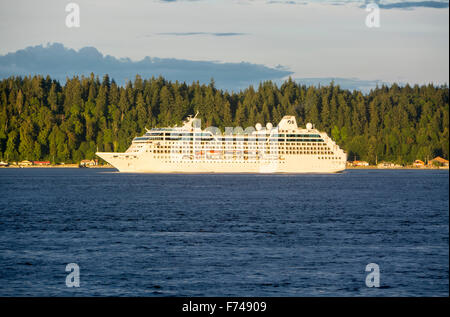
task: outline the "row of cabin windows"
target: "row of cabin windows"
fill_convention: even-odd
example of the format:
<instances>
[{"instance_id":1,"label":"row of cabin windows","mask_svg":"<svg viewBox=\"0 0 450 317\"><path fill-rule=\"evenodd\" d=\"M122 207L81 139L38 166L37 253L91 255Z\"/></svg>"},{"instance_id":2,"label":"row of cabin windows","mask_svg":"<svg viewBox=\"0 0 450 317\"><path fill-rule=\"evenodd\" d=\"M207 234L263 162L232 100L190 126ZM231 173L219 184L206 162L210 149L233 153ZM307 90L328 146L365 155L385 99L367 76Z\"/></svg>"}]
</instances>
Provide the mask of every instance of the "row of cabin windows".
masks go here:
<instances>
[{"instance_id":1,"label":"row of cabin windows","mask_svg":"<svg viewBox=\"0 0 450 317\"><path fill-rule=\"evenodd\" d=\"M287 154L296 155L300 154L300 155L304 154L321 155L333 155L334 153L330 151L282 151L279 153L283 154Z\"/></svg>"},{"instance_id":2,"label":"row of cabin windows","mask_svg":"<svg viewBox=\"0 0 450 317\"><path fill-rule=\"evenodd\" d=\"M182 142L209 142L232 143L238 143L242 142L247 143L247 142L251 143L262 142L281 143L288 142L305 142L322 143L325 141L322 139L279 139L275 138L267 139L262 139L256 138L252 140L244 139L226 139L228 138L220 139L214 142L212 138L206 139L205 138L199 139L174 138L166 138L165 140L161 139L151 139L154 140L161 140L165 141L169 143L173 141ZM135 140L136 141L143 141L141 140Z\"/></svg>"},{"instance_id":3,"label":"row of cabin windows","mask_svg":"<svg viewBox=\"0 0 450 317\"><path fill-rule=\"evenodd\" d=\"M324 145L314 145L308 144L296 145L292 144L291 146L288 142L287 146L281 146L277 147L280 149L293 150L329 150L328 146ZM258 149L262 147L260 146L244 146L226 147L226 146L223 148L228 149L240 148L247 149ZM174 148L173 146L165 145L157 145L156 148L158 149L162 148L163 149L170 149ZM177 145L176 148L192 148L192 146L188 145ZM210 144L208 144L210 148L214 148L214 145ZM262 148L270 148L270 146L266 146ZM217 147L220 148L222 147Z\"/></svg>"},{"instance_id":4,"label":"row of cabin windows","mask_svg":"<svg viewBox=\"0 0 450 317\"><path fill-rule=\"evenodd\" d=\"M277 154L298 155L334 155L334 153L329 151L271 151L267 151L266 154ZM177 151L163 150L155 150L154 153L159 154L168 154L172 153L173 154L192 153L192 151L185 151L181 150ZM239 152L235 152L236 156L245 156L246 153ZM225 156L231 156L234 154L232 153L224 153ZM254 151L253 153L249 153L254 155Z\"/></svg>"},{"instance_id":5,"label":"row of cabin windows","mask_svg":"<svg viewBox=\"0 0 450 317\"><path fill-rule=\"evenodd\" d=\"M263 144L279 144L280 146L287 145L309 145L326 146L325 142L305 141L303 142L295 140L290 141L286 142L268 142L265 140L256 140L252 142L235 141L231 142L211 141L194 141L196 142L189 141L185 141L181 140L183 141L171 142L173 141L167 141L163 143L168 145L175 144L213 144L222 145L223 143L228 144L232 144L236 145L237 144L241 145L242 144L246 145ZM310 144L313 143L315 144Z\"/></svg>"},{"instance_id":6,"label":"row of cabin windows","mask_svg":"<svg viewBox=\"0 0 450 317\"><path fill-rule=\"evenodd\" d=\"M136 137L135 140L142 140L151 139L164 136L167 139L193 139L193 134L179 133L157 133L153 134L147 134L141 137ZM282 138L280 139L287 138L320 138L321 136L317 134L274 134L269 137L272 138ZM244 139L246 140L259 137L255 135L249 137L244 135L216 135L217 138L224 139L229 138L240 139ZM209 139L213 137L213 135L206 133L195 133L195 138L203 138L203 139L207 138Z\"/></svg>"},{"instance_id":7,"label":"row of cabin windows","mask_svg":"<svg viewBox=\"0 0 450 317\"><path fill-rule=\"evenodd\" d=\"M318 157L318 159L323 160L339 160L339 158L337 157ZM166 156L155 156L156 159L169 159L172 157L164 155ZM220 160L216 160L216 163L217 162L221 162ZM191 158L184 158L189 160ZM215 161L215 160L211 159L213 160L209 159L212 161ZM279 162L283 162L283 163L285 162L281 161Z\"/></svg>"},{"instance_id":8,"label":"row of cabin windows","mask_svg":"<svg viewBox=\"0 0 450 317\"><path fill-rule=\"evenodd\" d=\"M312 142L308 141L302 142L295 141L285 142L269 142L258 140L260 141L256 140L253 142L244 142L240 141L234 142L226 142L216 141L218 142L210 141L205 142L201 141L192 142L186 141L181 141L175 142L167 141L163 143L168 145L175 144L209 144L222 145L223 143L237 145L237 144L242 145L242 144L246 145L265 144L269 143L270 144L279 144L279 146L288 145L308 145L325 146L327 145L323 142ZM135 142L138 144L147 144L144 142Z\"/></svg>"},{"instance_id":9,"label":"row of cabin windows","mask_svg":"<svg viewBox=\"0 0 450 317\"><path fill-rule=\"evenodd\" d=\"M325 151L309 150L291 151L277 150L273 151L267 150L268 151L263 151L267 154L279 154L300 155L307 154L318 155L333 155L335 154L331 151ZM173 150L156 150L152 153L191 153L194 151L192 150L181 149L179 150L175 150L171 149ZM236 151L237 154L246 150L242 150L240 151ZM254 153L258 151L255 150L253 151L249 151ZM232 155L229 153L225 153L225 155ZM220 151L223 152L225 151Z\"/></svg>"},{"instance_id":10,"label":"row of cabin windows","mask_svg":"<svg viewBox=\"0 0 450 317\"><path fill-rule=\"evenodd\" d=\"M234 160L226 161L225 163L247 163L259 161L260 160L251 160L253 159L248 160L247 161L245 157L244 160ZM164 163L170 163L174 162L175 163L180 161L178 160L174 161L168 160L171 158L168 156L159 156L154 158L161 159L165 159ZM210 159L204 161L208 161L210 164L211 162L218 163L224 163L224 162L225 161ZM197 161L187 159L183 162L186 162L197 163ZM280 165L281 164L287 163L284 161L279 161Z\"/></svg>"}]
</instances>

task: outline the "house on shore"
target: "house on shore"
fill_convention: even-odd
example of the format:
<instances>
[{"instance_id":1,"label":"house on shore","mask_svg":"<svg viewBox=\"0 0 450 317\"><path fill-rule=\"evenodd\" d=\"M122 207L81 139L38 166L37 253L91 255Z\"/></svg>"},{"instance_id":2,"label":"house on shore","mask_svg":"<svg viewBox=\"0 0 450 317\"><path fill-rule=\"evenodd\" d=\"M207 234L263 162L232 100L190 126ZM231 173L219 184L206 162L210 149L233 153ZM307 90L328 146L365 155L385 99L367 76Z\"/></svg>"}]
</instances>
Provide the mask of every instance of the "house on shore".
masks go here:
<instances>
[{"instance_id":1,"label":"house on shore","mask_svg":"<svg viewBox=\"0 0 450 317\"><path fill-rule=\"evenodd\" d=\"M448 167L449 165L449 161L444 159L444 158L438 156L428 162L428 165L431 166L443 166Z\"/></svg>"},{"instance_id":2,"label":"house on shore","mask_svg":"<svg viewBox=\"0 0 450 317\"><path fill-rule=\"evenodd\" d=\"M390 162L382 162L377 165L378 168L401 168L404 166Z\"/></svg>"},{"instance_id":3,"label":"house on shore","mask_svg":"<svg viewBox=\"0 0 450 317\"><path fill-rule=\"evenodd\" d=\"M80 160L79 166L82 167L86 167L97 166L98 164L98 160L82 160L81 162Z\"/></svg>"},{"instance_id":4,"label":"house on shore","mask_svg":"<svg viewBox=\"0 0 450 317\"><path fill-rule=\"evenodd\" d=\"M425 163L421 160L415 160L413 164L412 165L417 168L423 168L425 167Z\"/></svg>"},{"instance_id":5,"label":"house on shore","mask_svg":"<svg viewBox=\"0 0 450 317\"><path fill-rule=\"evenodd\" d=\"M33 163L32 161L33 165L42 166L50 166L51 162L50 164L50 161L33 161Z\"/></svg>"},{"instance_id":6,"label":"house on shore","mask_svg":"<svg viewBox=\"0 0 450 317\"><path fill-rule=\"evenodd\" d=\"M355 161L357 160L350 162L349 164L350 166L363 167L369 166L369 163L365 161Z\"/></svg>"},{"instance_id":7,"label":"house on shore","mask_svg":"<svg viewBox=\"0 0 450 317\"><path fill-rule=\"evenodd\" d=\"M18 165L23 167L24 166L32 166L33 164L32 162L27 160L24 160L20 162L19 161Z\"/></svg>"}]
</instances>

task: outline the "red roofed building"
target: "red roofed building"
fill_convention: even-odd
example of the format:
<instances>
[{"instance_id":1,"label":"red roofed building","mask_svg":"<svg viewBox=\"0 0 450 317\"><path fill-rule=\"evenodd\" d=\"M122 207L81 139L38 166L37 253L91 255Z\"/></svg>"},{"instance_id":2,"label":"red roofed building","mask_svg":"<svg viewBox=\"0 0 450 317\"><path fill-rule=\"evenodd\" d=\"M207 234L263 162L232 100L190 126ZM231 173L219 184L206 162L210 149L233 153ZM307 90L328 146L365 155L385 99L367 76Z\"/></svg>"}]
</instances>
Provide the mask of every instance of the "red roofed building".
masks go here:
<instances>
[{"instance_id":1,"label":"red roofed building","mask_svg":"<svg viewBox=\"0 0 450 317\"><path fill-rule=\"evenodd\" d=\"M50 161L33 161L33 165L38 165L43 166L50 165Z\"/></svg>"}]
</instances>

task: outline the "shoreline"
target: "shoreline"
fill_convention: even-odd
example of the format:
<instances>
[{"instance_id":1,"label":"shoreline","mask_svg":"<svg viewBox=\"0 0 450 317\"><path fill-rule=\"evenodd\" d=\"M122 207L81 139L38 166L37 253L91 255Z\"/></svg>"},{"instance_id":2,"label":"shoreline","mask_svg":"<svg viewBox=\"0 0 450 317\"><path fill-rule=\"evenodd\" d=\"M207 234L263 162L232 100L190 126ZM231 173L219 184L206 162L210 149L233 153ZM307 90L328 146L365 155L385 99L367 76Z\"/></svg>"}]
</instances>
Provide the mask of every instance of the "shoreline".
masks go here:
<instances>
[{"instance_id":1,"label":"shoreline","mask_svg":"<svg viewBox=\"0 0 450 317\"><path fill-rule=\"evenodd\" d=\"M16 165L4 166L0 166L0 168L78 168L82 169L87 168L115 168L111 165L92 166L86 167L81 167L77 164L68 164L64 165L59 165L41 166L37 166L39 165L33 166L20 166Z\"/></svg>"},{"instance_id":2,"label":"shoreline","mask_svg":"<svg viewBox=\"0 0 450 317\"><path fill-rule=\"evenodd\" d=\"M388 167L366 166L348 166L345 168L349 170L352 169L379 170L403 170L401 169L410 170L449 170L449 166L433 167L414 167L410 166L402 167ZM77 164L66 164L64 165L59 165L41 166L37 165L29 166L20 166L16 165L4 166L0 166L0 168L11 168L15 169L22 168L78 168L83 169L88 168L101 169L114 168L113 166L108 164L106 165L102 165L85 167L81 167Z\"/></svg>"},{"instance_id":3,"label":"shoreline","mask_svg":"<svg viewBox=\"0 0 450 317\"><path fill-rule=\"evenodd\" d=\"M444 169L448 170L449 168L448 166L432 167L415 167L411 166L399 167L387 167L369 166L347 166L346 169L373 169L392 170L397 169L420 170L440 170Z\"/></svg>"}]
</instances>

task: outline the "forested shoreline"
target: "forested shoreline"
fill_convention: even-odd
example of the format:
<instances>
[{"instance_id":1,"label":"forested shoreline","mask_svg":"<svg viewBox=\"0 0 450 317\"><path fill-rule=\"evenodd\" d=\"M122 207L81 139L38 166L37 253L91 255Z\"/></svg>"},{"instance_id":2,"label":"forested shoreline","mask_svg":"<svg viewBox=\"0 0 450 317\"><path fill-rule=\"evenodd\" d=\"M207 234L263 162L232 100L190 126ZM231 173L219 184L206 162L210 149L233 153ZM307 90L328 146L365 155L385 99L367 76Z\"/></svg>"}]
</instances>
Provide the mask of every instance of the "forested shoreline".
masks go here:
<instances>
[{"instance_id":1,"label":"forested shoreline","mask_svg":"<svg viewBox=\"0 0 450 317\"><path fill-rule=\"evenodd\" d=\"M356 91L344 90L332 83L327 86L315 87L302 85L289 79L279 86L267 80L256 87L251 86L242 91L230 93L216 88L213 80L207 85L170 82L161 77L144 79L138 76L121 88L106 74L102 79L92 73L90 77L69 77L64 85L46 76L11 77L0 81L0 159L5 161L38 160L72 163L95 158L95 151L125 151L134 137L145 133L145 128L171 126L180 123L188 115L198 113L203 127L214 126L221 128L240 126L244 128L260 123L272 122L275 126L284 115L295 115L299 125L304 126L308 122L314 123L316 128L327 132L348 154L349 159L365 160L371 163L389 161L401 164L408 164L419 158L425 161L437 156L449 159L449 91L448 86L422 85L400 87L396 84L378 87L367 94Z\"/></svg>"}]
</instances>

